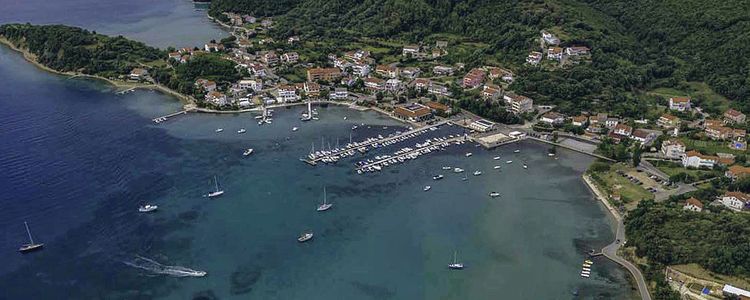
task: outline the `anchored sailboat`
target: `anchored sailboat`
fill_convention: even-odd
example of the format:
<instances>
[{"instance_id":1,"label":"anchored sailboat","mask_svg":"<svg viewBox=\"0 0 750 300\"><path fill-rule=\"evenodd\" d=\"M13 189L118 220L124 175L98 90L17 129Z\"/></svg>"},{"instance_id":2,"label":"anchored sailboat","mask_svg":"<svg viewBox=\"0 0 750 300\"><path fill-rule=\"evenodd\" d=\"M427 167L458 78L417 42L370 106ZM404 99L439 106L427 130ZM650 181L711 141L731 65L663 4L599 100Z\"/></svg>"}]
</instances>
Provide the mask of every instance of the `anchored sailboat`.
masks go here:
<instances>
[{"instance_id":1,"label":"anchored sailboat","mask_svg":"<svg viewBox=\"0 0 750 300\"><path fill-rule=\"evenodd\" d=\"M317 211L320 212L325 211L331 208L333 204L331 203L327 203L327 201L326 190L324 186L324 196L323 203L322 203L318 206Z\"/></svg>"},{"instance_id":2,"label":"anchored sailboat","mask_svg":"<svg viewBox=\"0 0 750 300\"><path fill-rule=\"evenodd\" d=\"M24 222L29 239L29 243L23 245L19 248L19 252L24 253L26 253L41 249L44 245L43 243L35 243L32 236L29 228L27 222Z\"/></svg>"},{"instance_id":3,"label":"anchored sailboat","mask_svg":"<svg viewBox=\"0 0 750 300\"><path fill-rule=\"evenodd\" d=\"M447 266L451 269L458 270L465 268L464 267L463 263L459 263L457 260L457 252L455 251L454 250L453 263L452 263Z\"/></svg>"},{"instance_id":4,"label":"anchored sailboat","mask_svg":"<svg viewBox=\"0 0 750 300\"><path fill-rule=\"evenodd\" d=\"M214 176L215 186L215 191L211 192L209 192L207 196L210 198L220 196L224 194L224 191L219 189L217 178L218 177Z\"/></svg>"}]
</instances>

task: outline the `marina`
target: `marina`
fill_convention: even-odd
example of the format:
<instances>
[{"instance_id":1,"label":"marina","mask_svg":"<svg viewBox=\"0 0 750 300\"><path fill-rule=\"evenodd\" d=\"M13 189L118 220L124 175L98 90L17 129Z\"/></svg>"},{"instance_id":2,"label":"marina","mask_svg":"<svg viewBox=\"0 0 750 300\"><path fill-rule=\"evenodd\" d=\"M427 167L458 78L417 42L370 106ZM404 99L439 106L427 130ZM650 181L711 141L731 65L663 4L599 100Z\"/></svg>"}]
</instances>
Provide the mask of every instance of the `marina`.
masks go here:
<instances>
[{"instance_id":1,"label":"marina","mask_svg":"<svg viewBox=\"0 0 750 300\"><path fill-rule=\"evenodd\" d=\"M441 151L451 145L457 145L465 143L465 137L461 136L447 136L449 137L428 139L425 143L420 144L418 143L415 148L407 147L401 149L395 152L391 155L376 156L375 160L371 159L360 161L356 163L356 170L358 174L369 172L376 172L382 170L382 168L403 163L407 161L415 159L423 155L428 154L434 151Z\"/></svg>"}]
</instances>

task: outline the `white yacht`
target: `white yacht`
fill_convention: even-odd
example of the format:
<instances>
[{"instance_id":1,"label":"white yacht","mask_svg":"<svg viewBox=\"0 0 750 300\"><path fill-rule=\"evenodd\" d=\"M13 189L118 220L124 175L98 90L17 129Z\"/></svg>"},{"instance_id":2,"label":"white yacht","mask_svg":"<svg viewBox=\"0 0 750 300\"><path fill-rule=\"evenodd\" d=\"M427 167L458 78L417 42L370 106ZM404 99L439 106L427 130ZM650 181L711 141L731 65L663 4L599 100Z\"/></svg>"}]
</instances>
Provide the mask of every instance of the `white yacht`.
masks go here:
<instances>
[{"instance_id":1,"label":"white yacht","mask_svg":"<svg viewBox=\"0 0 750 300\"><path fill-rule=\"evenodd\" d=\"M224 194L224 191L219 189L218 184L218 182L216 176L214 176L215 186L215 190L207 194L207 197L211 198L220 196Z\"/></svg>"},{"instance_id":2,"label":"white yacht","mask_svg":"<svg viewBox=\"0 0 750 300\"><path fill-rule=\"evenodd\" d=\"M500 195L500 193L496 192L492 192L488 194L490 195L489 196L494 198L495 197L501 196Z\"/></svg>"},{"instance_id":3,"label":"white yacht","mask_svg":"<svg viewBox=\"0 0 750 300\"><path fill-rule=\"evenodd\" d=\"M241 134L246 133L246 129L244 128L242 128L236 132L239 134Z\"/></svg>"},{"instance_id":4,"label":"white yacht","mask_svg":"<svg viewBox=\"0 0 750 300\"><path fill-rule=\"evenodd\" d=\"M473 154L470 152L469 152L464 155L467 157L471 157Z\"/></svg>"},{"instance_id":5,"label":"white yacht","mask_svg":"<svg viewBox=\"0 0 750 300\"><path fill-rule=\"evenodd\" d=\"M506 160L506 164L511 164L514 162L512 160L508 160L507 162Z\"/></svg>"},{"instance_id":6,"label":"white yacht","mask_svg":"<svg viewBox=\"0 0 750 300\"><path fill-rule=\"evenodd\" d=\"M247 156L251 155L254 151L254 149L253 148L249 148L247 149L243 152L243 156Z\"/></svg>"},{"instance_id":7,"label":"white yacht","mask_svg":"<svg viewBox=\"0 0 750 300\"><path fill-rule=\"evenodd\" d=\"M292 130L294 132L298 131L299 128L297 127L293 127Z\"/></svg>"},{"instance_id":8,"label":"white yacht","mask_svg":"<svg viewBox=\"0 0 750 300\"><path fill-rule=\"evenodd\" d=\"M439 175L434 175L433 178L433 180L439 180L444 178L445 177L441 174L437 174Z\"/></svg>"},{"instance_id":9,"label":"white yacht","mask_svg":"<svg viewBox=\"0 0 750 300\"><path fill-rule=\"evenodd\" d=\"M218 128L214 131L217 133L223 132L223 128Z\"/></svg>"},{"instance_id":10,"label":"white yacht","mask_svg":"<svg viewBox=\"0 0 750 300\"><path fill-rule=\"evenodd\" d=\"M492 168L495 169L499 169L502 167L500 165L496 165Z\"/></svg>"},{"instance_id":11,"label":"white yacht","mask_svg":"<svg viewBox=\"0 0 750 300\"><path fill-rule=\"evenodd\" d=\"M473 175L476 176L482 175L482 172L478 170L477 170L473 172Z\"/></svg>"},{"instance_id":12,"label":"white yacht","mask_svg":"<svg viewBox=\"0 0 750 300\"><path fill-rule=\"evenodd\" d=\"M442 170L450 170L453 168L449 166L444 166L443 165Z\"/></svg>"},{"instance_id":13,"label":"white yacht","mask_svg":"<svg viewBox=\"0 0 750 300\"><path fill-rule=\"evenodd\" d=\"M431 188L431 186L427 185L423 188L423 192L424 190L425 192L430 190Z\"/></svg>"},{"instance_id":14,"label":"white yacht","mask_svg":"<svg viewBox=\"0 0 750 300\"><path fill-rule=\"evenodd\" d=\"M320 212L325 211L331 208L333 204L327 202L326 190L324 186L324 198L322 203L317 207L317 211Z\"/></svg>"},{"instance_id":15,"label":"white yacht","mask_svg":"<svg viewBox=\"0 0 750 300\"><path fill-rule=\"evenodd\" d=\"M528 169L528 166L525 164L523 164L523 168L526 169Z\"/></svg>"},{"instance_id":16,"label":"white yacht","mask_svg":"<svg viewBox=\"0 0 750 300\"><path fill-rule=\"evenodd\" d=\"M497 156L493 157L493 160L499 160L502 158L500 156Z\"/></svg>"},{"instance_id":17,"label":"white yacht","mask_svg":"<svg viewBox=\"0 0 750 300\"><path fill-rule=\"evenodd\" d=\"M455 168L454 169L454 173L460 173L464 172L464 169L462 169L457 167Z\"/></svg>"},{"instance_id":18,"label":"white yacht","mask_svg":"<svg viewBox=\"0 0 750 300\"><path fill-rule=\"evenodd\" d=\"M305 232L300 235L297 240L301 243L304 242L305 242L313 238L313 232L309 231L311 232Z\"/></svg>"},{"instance_id":19,"label":"white yacht","mask_svg":"<svg viewBox=\"0 0 750 300\"><path fill-rule=\"evenodd\" d=\"M458 252L454 251L453 262L448 265L449 269L458 270L460 270L464 268L464 267L463 263L459 263L457 260L457 253Z\"/></svg>"},{"instance_id":20,"label":"white yacht","mask_svg":"<svg viewBox=\"0 0 750 300\"><path fill-rule=\"evenodd\" d=\"M513 152L516 153L520 153L520 151L521 150L517 149Z\"/></svg>"},{"instance_id":21,"label":"white yacht","mask_svg":"<svg viewBox=\"0 0 750 300\"><path fill-rule=\"evenodd\" d=\"M146 213L155 211L159 208L157 207L159 206L155 205L145 204L147 205L140 206L138 210L139 212Z\"/></svg>"}]
</instances>

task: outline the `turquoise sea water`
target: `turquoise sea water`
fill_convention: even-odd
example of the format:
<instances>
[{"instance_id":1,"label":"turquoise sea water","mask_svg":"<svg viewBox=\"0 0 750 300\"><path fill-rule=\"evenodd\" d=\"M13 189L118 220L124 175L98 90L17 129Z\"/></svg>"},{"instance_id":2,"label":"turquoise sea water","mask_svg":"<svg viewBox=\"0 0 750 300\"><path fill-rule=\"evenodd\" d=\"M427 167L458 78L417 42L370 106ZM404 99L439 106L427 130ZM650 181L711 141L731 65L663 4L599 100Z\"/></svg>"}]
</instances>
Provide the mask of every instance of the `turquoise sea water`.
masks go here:
<instances>
[{"instance_id":1,"label":"turquoise sea water","mask_svg":"<svg viewBox=\"0 0 750 300\"><path fill-rule=\"evenodd\" d=\"M609 218L588 191L579 176L592 159L561 149L558 160L546 156L547 146L527 142L487 151L465 143L374 174L355 175L351 159L337 165L312 167L297 160L309 152L311 144L347 142L352 124L368 124L352 133L354 140L404 129L401 124L371 112L360 112L337 107L319 108L321 121L301 124L298 119L301 108L277 109L273 125L259 127L251 115L186 115L158 126L150 122L151 117L180 109L175 99L147 90L119 96L103 83L59 77L40 71L6 48L0 48L0 79L14 87L0 91L0 249L4 257L0 266L0 299L353 299L631 299L633 295L625 271L604 260L596 260L591 280L578 277L585 251L605 245L613 238ZM209 276L196 278L161 275L140 256L165 264L207 271ZM31 255L19 255L15 249L26 240L22 221L29 221L36 238L47 248ZM445 165L485 172L462 182L459 176L439 169ZM226 195L218 199L203 198L216 174ZM334 207L326 213L315 212L325 185ZM457 272L446 269L454 250L467 268ZM158 204L161 210L151 215L138 214L137 206L145 202ZM111 30L127 35L138 20L124 20ZM296 243L296 235L310 228L317 236L307 244ZM421 139L461 131L456 128L444 128L407 144L412 145ZM184 42L169 32L161 32L162 40L177 44ZM174 11L189 10L191 3L176 1ZM250 146L257 152L246 159L240 153ZM368 155L372 156L397 150L394 146ZM437 182L430 177L441 172L446 178ZM503 196L491 199L488 192L499 191ZM430 184L433 190L423 193L422 186ZM219 135L213 131L220 127L226 130ZM244 127L247 134L234 133ZM491 168L499 163L501 172Z\"/></svg>"}]
</instances>

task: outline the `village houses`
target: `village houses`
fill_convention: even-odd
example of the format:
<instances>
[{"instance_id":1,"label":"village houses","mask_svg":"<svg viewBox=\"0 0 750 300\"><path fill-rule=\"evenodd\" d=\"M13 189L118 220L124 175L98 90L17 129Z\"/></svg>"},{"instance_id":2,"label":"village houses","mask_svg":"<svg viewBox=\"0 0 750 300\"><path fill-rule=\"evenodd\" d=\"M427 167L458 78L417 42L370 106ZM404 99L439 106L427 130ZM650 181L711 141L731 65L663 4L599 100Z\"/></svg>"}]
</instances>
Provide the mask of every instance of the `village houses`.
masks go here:
<instances>
[{"instance_id":1,"label":"village houses","mask_svg":"<svg viewBox=\"0 0 750 300\"><path fill-rule=\"evenodd\" d=\"M254 79L242 79L238 82L238 86L242 89L248 90L250 89L257 92L262 90L263 89L263 85L262 80Z\"/></svg>"},{"instance_id":2,"label":"village houses","mask_svg":"<svg viewBox=\"0 0 750 300\"><path fill-rule=\"evenodd\" d=\"M577 126L580 127L584 126L588 119L585 115L578 115L580 116L575 116L571 118L571 123L573 126Z\"/></svg>"},{"instance_id":3,"label":"village houses","mask_svg":"<svg viewBox=\"0 0 750 300\"><path fill-rule=\"evenodd\" d=\"M412 103L407 105L399 106L395 107L394 111L394 115L398 118L408 121L413 122L420 122L428 120L433 117L432 110L428 107L424 105L417 103Z\"/></svg>"},{"instance_id":4,"label":"village houses","mask_svg":"<svg viewBox=\"0 0 750 300\"><path fill-rule=\"evenodd\" d=\"M571 47L565 48L565 54L571 57L574 57L587 55L590 53L590 49L588 47L582 46L575 46Z\"/></svg>"},{"instance_id":5,"label":"village houses","mask_svg":"<svg viewBox=\"0 0 750 300\"><path fill-rule=\"evenodd\" d=\"M687 199L685 204L683 207L684 210L687 210L697 212L701 212L703 208L703 204L697 199L693 197L689 197L691 198Z\"/></svg>"},{"instance_id":6,"label":"village houses","mask_svg":"<svg viewBox=\"0 0 750 300\"><path fill-rule=\"evenodd\" d=\"M563 53L563 49L559 47L549 47L547 51L547 58L550 60L555 60L560 61L562 58Z\"/></svg>"},{"instance_id":7,"label":"village houses","mask_svg":"<svg viewBox=\"0 0 750 300\"><path fill-rule=\"evenodd\" d=\"M747 167L738 165L734 165L729 167L728 167L726 171L725 172L725 177L735 180L740 179L747 176L748 175L750 175L750 167Z\"/></svg>"},{"instance_id":8,"label":"village houses","mask_svg":"<svg viewBox=\"0 0 750 300\"><path fill-rule=\"evenodd\" d=\"M483 70L478 68L474 68L467 73L463 79L463 86L466 88L475 88L481 85L484 80L485 74Z\"/></svg>"},{"instance_id":9,"label":"village houses","mask_svg":"<svg viewBox=\"0 0 750 300\"><path fill-rule=\"evenodd\" d=\"M542 122L552 125L559 125L563 124L565 120L565 116L559 113L550 111L544 114L540 117L539 121Z\"/></svg>"},{"instance_id":10,"label":"village houses","mask_svg":"<svg viewBox=\"0 0 750 300\"><path fill-rule=\"evenodd\" d=\"M671 159L681 159L685 154L686 148L685 144L678 140L667 140L662 143L661 149L661 153L664 158Z\"/></svg>"},{"instance_id":11,"label":"village houses","mask_svg":"<svg viewBox=\"0 0 750 300\"><path fill-rule=\"evenodd\" d=\"M201 89L206 92L211 92L216 90L217 86L216 82L210 80L202 79L197 79L195 83L196 87Z\"/></svg>"},{"instance_id":12,"label":"village houses","mask_svg":"<svg viewBox=\"0 0 750 300\"><path fill-rule=\"evenodd\" d=\"M399 76L399 68L394 66L388 65L378 65L375 72L379 75L389 78L395 78Z\"/></svg>"},{"instance_id":13,"label":"village houses","mask_svg":"<svg viewBox=\"0 0 750 300\"><path fill-rule=\"evenodd\" d=\"M277 88L277 102L282 103L299 101L300 97L296 92L297 88L295 86L291 85L282 85Z\"/></svg>"},{"instance_id":14,"label":"village houses","mask_svg":"<svg viewBox=\"0 0 750 300\"><path fill-rule=\"evenodd\" d=\"M550 33L546 31L541 31L542 37L545 43L549 44L550 45L558 45L560 42L559 38L558 38L551 33Z\"/></svg>"},{"instance_id":15,"label":"village houses","mask_svg":"<svg viewBox=\"0 0 750 300\"><path fill-rule=\"evenodd\" d=\"M136 68L132 69L129 75L130 80L134 80L138 81L147 79L148 73L149 72L145 69L141 68Z\"/></svg>"},{"instance_id":16,"label":"village houses","mask_svg":"<svg viewBox=\"0 0 750 300\"><path fill-rule=\"evenodd\" d=\"M412 56L412 57L420 51L420 47L417 45L406 45L408 46L404 46L402 50L402 55L405 56Z\"/></svg>"},{"instance_id":17,"label":"village houses","mask_svg":"<svg viewBox=\"0 0 750 300\"><path fill-rule=\"evenodd\" d=\"M205 100L208 102L218 106L223 106L227 104L227 98L225 94L215 91L211 91L205 95Z\"/></svg>"},{"instance_id":18,"label":"village houses","mask_svg":"<svg viewBox=\"0 0 750 300\"><path fill-rule=\"evenodd\" d=\"M688 111L691 109L691 99L688 97L671 97L669 100L669 109L672 110L683 112Z\"/></svg>"},{"instance_id":19,"label":"village houses","mask_svg":"<svg viewBox=\"0 0 750 300\"><path fill-rule=\"evenodd\" d=\"M526 62L532 65L537 65L541 62L543 55L541 52L533 51L527 56L526 61Z\"/></svg>"},{"instance_id":20,"label":"village houses","mask_svg":"<svg viewBox=\"0 0 750 300\"><path fill-rule=\"evenodd\" d=\"M657 121L657 125L664 128L672 128L679 127L680 123L680 119L677 117L670 114L663 114Z\"/></svg>"},{"instance_id":21,"label":"village houses","mask_svg":"<svg viewBox=\"0 0 750 300\"><path fill-rule=\"evenodd\" d=\"M340 69L336 68L312 68L307 70L307 75L308 81L320 81L318 80L327 81L333 81L340 78L342 75Z\"/></svg>"},{"instance_id":22,"label":"village houses","mask_svg":"<svg viewBox=\"0 0 750 300\"><path fill-rule=\"evenodd\" d=\"M692 150L687 152L682 159L682 165L685 167L701 168L705 168L712 169L716 163L718 163L719 158L716 156L711 156L702 154L696 151Z\"/></svg>"},{"instance_id":23,"label":"village houses","mask_svg":"<svg viewBox=\"0 0 750 300\"><path fill-rule=\"evenodd\" d=\"M483 98L486 99L494 100L498 99L502 92L501 88L499 86L492 84L485 84L483 88L482 95Z\"/></svg>"},{"instance_id":24,"label":"village houses","mask_svg":"<svg viewBox=\"0 0 750 300\"><path fill-rule=\"evenodd\" d=\"M286 52L288 53L284 53L281 58L283 62L291 64L296 63L298 62L299 58L299 56L297 52Z\"/></svg>"},{"instance_id":25,"label":"village houses","mask_svg":"<svg viewBox=\"0 0 750 300\"><path fill-rule=\"evenodd\" d=\"M449 76L453 75L454 71L454 69L453 67L445 66L436 66L434 67L433 68L433 72L435 75L444 76Z\"/></svg>"},{"instance_id":26,"label":"village houses","mask_svg":"<svg viewBox=\"0 0 750 300\"><path fill-rule=\"evenodd\" d=\"M348 97L348 92L347 88L335 88L333 92L331 94L330 92L329 98L332 100L346 100Z\"/></svg>"},{"instance_id":27,"label":"village houses","mask_svg":"<svg viewBox=\"0 0 750 300\"><path fill-rule=\"evenodd\" d=\"M379 78L373 77L369 77L364 79L364 83L365 87L372 91L379 91L385 89L385 80Z\"/></svg>"},{"instance_id":28,"label":"village houses","mask_svg":"<svg viewBox=\"0 0 750 300\"><path fill-rule=\"evenodd\" d=\"M515 114L520 114L533 111L533 100L527 97L508 92L503 97L506 104L506 110Z\"/></svg>"},{"instance_id":29,"label":"village houses","mask_svg":"<svg viewBox=\"0 0 750 300\"><path fill-rule=\"evenodd\" d=\"M750 195L740 192L733 192L729 191L720 197L720 201L724 206L732 210L741 211L747 209L750 204Z\"/></svg>"},{"instance_id":30,"label":"village houses","mask_svg":"<svg viewBox=\"0 0 750 300\"><path fill-rule=\"evenodd\" d=\"M725 123L730 124L743 124L746 122L746 118L745 114L733 109L728 109L724 114L724 119Z\"/></svg>"}]
</instances>

